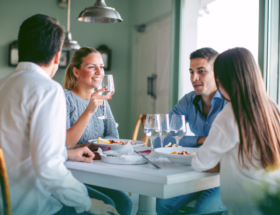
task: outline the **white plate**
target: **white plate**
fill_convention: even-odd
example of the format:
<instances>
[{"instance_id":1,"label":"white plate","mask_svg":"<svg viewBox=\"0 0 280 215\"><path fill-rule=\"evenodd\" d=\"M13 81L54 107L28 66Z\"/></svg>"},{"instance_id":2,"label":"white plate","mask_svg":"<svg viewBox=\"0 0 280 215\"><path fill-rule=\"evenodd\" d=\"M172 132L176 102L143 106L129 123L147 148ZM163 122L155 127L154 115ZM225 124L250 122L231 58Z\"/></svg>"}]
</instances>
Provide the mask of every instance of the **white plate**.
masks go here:
<instances>
[{"instance_id":1,"label":"white plate","mask_svg":"<svg viewBox=\"0 0 280 215\"><path fill-rule=\"evenodd\" d=\"M175 151L181 152L183 150L191 154L197 150L197 148L183 147L168 147L166 148L157 148L156 147L155 152L167 158L171 161L175 163L178 163L186 165L191 165L191 163L193 155L187 155L169 154Z\"/></svg>"},{"instance_id":2,"label":"white plate","mask_svg":"<svg viewBox=\"0 0 280 215\"><path fill-rule=\"evenodd\" d=\"M144 164L148 162L140 156L136 154L128 155L124 155L120 157L112 157L105 155L108 154L115 154L114 152L110 151L105 151L104 154L101 155L101 161L105 162L106 163L114 164L127 165L131 165Z\"/></svg>"},{"instance_id":3,"label":"white plate","mask_svg":"<svg viewBox=\"0 0 280 215\"><path fill-rule=\"evenodd\" d=\"M87 141L91 143L94 145L100 147L104 152L109 146L111 149L112 150L118 150L124 147L126 145L121 145L107 144L97 143L97 139L95 139ZM112 140L118 141L122 141L126 142L131 141L135 143L136 143L136 145L132 145L133 148L136 148L144 145L146 143L143 141L134 140L124 139L114 139ZM110 140L106 139L104 139L108 141Z\"/></svg>"}]
</instances>

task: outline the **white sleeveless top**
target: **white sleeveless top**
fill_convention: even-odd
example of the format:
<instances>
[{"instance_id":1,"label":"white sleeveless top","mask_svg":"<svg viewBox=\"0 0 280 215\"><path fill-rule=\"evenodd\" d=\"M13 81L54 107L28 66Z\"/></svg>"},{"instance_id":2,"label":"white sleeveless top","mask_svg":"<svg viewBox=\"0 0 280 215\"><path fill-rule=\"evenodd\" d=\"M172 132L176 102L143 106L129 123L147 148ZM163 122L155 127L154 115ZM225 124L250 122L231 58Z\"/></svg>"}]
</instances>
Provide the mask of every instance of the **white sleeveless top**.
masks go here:
<instances>
[{"instance_id":1,"label":"white sleeveless top","mask_svg":"<svg viewBox=\"0 0 280 215\"><path fill-rule=\"evenodd\" d=\"M249 169L243 168L240 165L238 160L239 136L238 126L234 114L231 103L228 103L218 115L212 125L209 135L202 146L197 151L192 161L193 168L197 171L205 171L214 167L220 162L220 187L222 200L228 210L224 214L235 215L235 214L242 215L255 215L262 214L259 209L257 199L261 197L264 194L262 190L263 184L265 183L272 187L275 186L278 190L276 180L280 180L280 171L266 172L263 168L260 161L254 159L253 162L257 168L255 168L246 160L246 156L244 154L244 159Z\"/></svg>"}]
</instances>

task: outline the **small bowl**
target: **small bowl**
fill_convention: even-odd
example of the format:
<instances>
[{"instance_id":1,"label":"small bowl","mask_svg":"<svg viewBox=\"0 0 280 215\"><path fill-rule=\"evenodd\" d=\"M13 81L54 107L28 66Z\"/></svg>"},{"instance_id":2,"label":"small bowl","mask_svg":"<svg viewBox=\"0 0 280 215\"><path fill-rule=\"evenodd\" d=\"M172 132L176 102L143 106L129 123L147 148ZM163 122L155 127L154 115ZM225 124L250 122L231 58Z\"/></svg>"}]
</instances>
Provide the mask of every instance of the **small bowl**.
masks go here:
<instances>
[{"instance_id":1,"label":"small bowl","mask_svg":"<svg viewBox=\"0 0 280 215\"><path fill-rule=\"evenodd\" d=\"M155 152L167 158L171 161L175 163L177 163L185 165L191 165L191 163L193 155L188 155L170 154L175 151L181 152L183 150L191 154L197 150L197 148L185 147L167 147L165 148L157 148L156 147Z\"/></svg>"},{"instance_id":2,"label":"small bowl","mask_svg":"<svg viewBox=\"0 0 280 215\"><path fill-rule=\"evenodd\" d=\"M101 161L107 163L121 165L133 165L144 164L148 162L137 154L125 155L120 155L116 153L113 151L105 151L101 156ZM118 156L116 157L111 157L106 155L108 154L115 154Z\"/></svg>"},{"instance_id":3,"label":"small bowl","mask_svg":"<svg viewBox=\"0 0 280 215\"><path fill-rule=\"evenodd\" d=\"M87 141L91 143L95 146L96 146L100 147L103 151L107 150L108 146L109 148L110 146L111 150L118 150L124 147L126 145L117 145L111 144L97 143L97 139L95 139ZM124 139L112 139L116 141L121 141L126 142L131 141L135 143L137 144L135 145L130 145L134 148L136 148L144 145L146 143L143 141L134 140ZM110 140L105 139L108 141Z\"/></svg>"}]
</instances>

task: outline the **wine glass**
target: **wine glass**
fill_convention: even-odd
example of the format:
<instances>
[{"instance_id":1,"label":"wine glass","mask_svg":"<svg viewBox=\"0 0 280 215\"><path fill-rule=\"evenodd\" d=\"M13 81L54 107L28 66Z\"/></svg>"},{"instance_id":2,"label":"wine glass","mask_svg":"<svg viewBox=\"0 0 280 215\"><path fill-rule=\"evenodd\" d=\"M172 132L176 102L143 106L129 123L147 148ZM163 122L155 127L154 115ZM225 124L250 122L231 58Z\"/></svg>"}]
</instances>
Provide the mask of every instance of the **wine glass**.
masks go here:
<instances>
[{"instance_id":1,"label":"wine glass","mask_svg":"<svg viewBox=\"0 0 280 215\"><path fill-rule=\"evenodd\" d=\"M164 139L170 132L169 114L159 114L160 116L161 130L159 135L161 143L161 147L163 147L163 141Z\"/></svg>"},{"instance_id":2,"label":"wine glass","mask_svg":"<svg viewBox=\"0 0 280 215\"><path fill-rule=\"evenodd\" d=\"M172 115L171 123L170 127L170 131L171 135L175 138L177 147L179 146L179 140L186 135L186 127L185 116L183 115L174 115L176 114Z\"/></svg>"},{"instance_id":3,"label":"wine glass","mask_svg":"<svg viewBox=\"0 0 280 215\"><path fill-rule=\"evenodd\" d=\"M112 96L114 94L115 90L114 84L113 75L104 75L104 77L101 84L101 88L107 88L107 91L103 92L102 91L102 95L108 95ZM108 116L106 112L107 99L104 99L104 115L97 118L102 119L113 119L113 117L112 116Z\"/></svg>"},{"instance_id":4,"label":"wine glass","mask_svg":"<svg viewBox=\"0 0 280 215\"><path fill-rule=\"evenodd\" d=\"M149 137L151 144L151 152L155 151L154 150L153 142L159 135L161 131L160 117L159 114L147 114L144 127L144 133Z\"/></svg>"}]
</instances>

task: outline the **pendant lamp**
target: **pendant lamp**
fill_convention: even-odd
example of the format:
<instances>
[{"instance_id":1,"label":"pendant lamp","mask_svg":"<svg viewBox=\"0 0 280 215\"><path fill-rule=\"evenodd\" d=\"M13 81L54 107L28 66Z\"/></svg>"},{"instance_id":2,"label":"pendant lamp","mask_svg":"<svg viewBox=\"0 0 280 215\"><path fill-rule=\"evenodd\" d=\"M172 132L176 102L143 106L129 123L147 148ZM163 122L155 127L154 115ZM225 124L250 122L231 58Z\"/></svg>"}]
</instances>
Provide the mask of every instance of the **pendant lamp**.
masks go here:
<instances>
[{"instance_id":1,"label":"pendant lamp","mask_svg":"<svg viewBox=\"0 0 280 215\"><path fill-rule=\"evenodd\" d=\"M70 0L68 0L68 10L67 27L67 31L65 35L65 39L64 41L63 48L61 48L65 51L77 50L80 49L80 46L77 41L72 40L72 36L70 30Z\"/></svg>"},{"instance_id":2,"label":"pendant lamp","mask_svg":"<svg viewBox=\"0 0 280 215\"><path fill-rule=\"evenodd\" d=\"M105 0L96 0L94 6L90 6L85 8L80 14L78 18L79 21L87 22L100 23L114 23L121 22L123 21L119 13L113 8L107 6L105 2Z\"/></svg>"}]
</instances>

